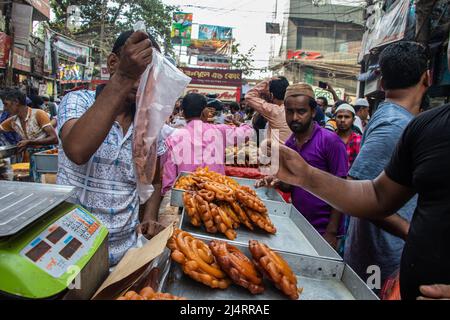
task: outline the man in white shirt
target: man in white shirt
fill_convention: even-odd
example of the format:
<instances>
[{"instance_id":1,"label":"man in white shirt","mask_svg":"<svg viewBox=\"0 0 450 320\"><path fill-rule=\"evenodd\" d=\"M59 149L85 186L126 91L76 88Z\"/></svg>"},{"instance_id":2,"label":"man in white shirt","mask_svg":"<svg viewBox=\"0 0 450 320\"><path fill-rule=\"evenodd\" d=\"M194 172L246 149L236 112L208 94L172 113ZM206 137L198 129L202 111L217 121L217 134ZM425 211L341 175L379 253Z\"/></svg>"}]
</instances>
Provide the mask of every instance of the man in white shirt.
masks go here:
<instances>
[{"instance_id":1,"label":"man in white shirt","mask_svg":"<svg viewBox=\"0 0 450 320\"><path fill-rule=\"evenodd\" d=\"M354 126L358 127L360 129L361 133L363 133L369 119L369 104L367 100L363 98L359 99L358 98L354 106L356 113L354 124Z\"/></svg>"}]
</instances>

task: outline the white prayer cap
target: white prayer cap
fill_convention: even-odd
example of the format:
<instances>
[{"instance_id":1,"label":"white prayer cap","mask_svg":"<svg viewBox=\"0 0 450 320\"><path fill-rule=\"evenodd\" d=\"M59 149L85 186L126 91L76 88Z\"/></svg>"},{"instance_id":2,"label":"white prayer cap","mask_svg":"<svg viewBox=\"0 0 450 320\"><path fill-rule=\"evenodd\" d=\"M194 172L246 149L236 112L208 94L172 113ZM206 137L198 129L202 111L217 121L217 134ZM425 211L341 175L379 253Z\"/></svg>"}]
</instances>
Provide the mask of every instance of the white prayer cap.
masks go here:
<instances>
[{"instance_id":1,"label":"white prayer cap","mask_svg":"<svg viewBox=\"0 0 450 320\"><path fill-rule=\"evenodd\" d=\"M343 104L342 104L337 108L335 113L337 114L340 111L345 110L350 111L354 115L356 114L355 109L350 105L345 103Z\"/></svg>"}]
</instances>

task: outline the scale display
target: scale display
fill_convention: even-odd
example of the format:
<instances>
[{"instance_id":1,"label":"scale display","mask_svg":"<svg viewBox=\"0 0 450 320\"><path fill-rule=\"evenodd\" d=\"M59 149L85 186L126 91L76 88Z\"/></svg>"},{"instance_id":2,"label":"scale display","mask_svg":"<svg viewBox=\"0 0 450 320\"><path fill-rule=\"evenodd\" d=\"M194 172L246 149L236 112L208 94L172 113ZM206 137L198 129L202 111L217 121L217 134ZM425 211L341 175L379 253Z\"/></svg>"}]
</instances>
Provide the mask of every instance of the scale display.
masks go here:
<instances>
[{"instance_id":1,"label":"scale display","mask_svg":"<svg viewBox=\"0 0 450 320\"><path fill-rule=\"evenodd\" d=\"M55 222L23 248L21 255L25 257L40 268L55 278L60 278L64 273L68 272L70 267L74 265L86 254L92 246L100 230L100 224L89 216L86 212L78 208L76 208Z\"/></svg>"}]
</instances>

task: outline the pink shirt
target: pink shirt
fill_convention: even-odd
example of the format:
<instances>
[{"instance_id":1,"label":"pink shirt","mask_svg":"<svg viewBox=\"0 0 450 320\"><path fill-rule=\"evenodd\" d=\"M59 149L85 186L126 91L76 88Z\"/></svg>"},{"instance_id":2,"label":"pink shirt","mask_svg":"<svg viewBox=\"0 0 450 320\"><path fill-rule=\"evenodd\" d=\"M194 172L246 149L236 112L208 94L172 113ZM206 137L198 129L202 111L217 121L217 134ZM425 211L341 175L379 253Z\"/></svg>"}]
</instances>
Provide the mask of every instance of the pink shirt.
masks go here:
<instances>
[{"instance_id":1,"label":"pink shirt","mask_svg":"<svg viewBox=\"0 0 450 320\"><path fill-rule=\"evenodd\" d=\"M162 185L164 194L171 189L180 172L193 172L199 167L207 167L211 170L225 175L225 150L227 146L234 145L235 139L240 144L245 142L246 137L250 138L254 135L254 131L252 127L248 125L244 125L237 127L221 124L217 125L213 124L205 123L200 120L191 120L184 128L180 128L166 139L167 151L162 158L163 168L163 178Z\"/></svg>"}]
</instances>

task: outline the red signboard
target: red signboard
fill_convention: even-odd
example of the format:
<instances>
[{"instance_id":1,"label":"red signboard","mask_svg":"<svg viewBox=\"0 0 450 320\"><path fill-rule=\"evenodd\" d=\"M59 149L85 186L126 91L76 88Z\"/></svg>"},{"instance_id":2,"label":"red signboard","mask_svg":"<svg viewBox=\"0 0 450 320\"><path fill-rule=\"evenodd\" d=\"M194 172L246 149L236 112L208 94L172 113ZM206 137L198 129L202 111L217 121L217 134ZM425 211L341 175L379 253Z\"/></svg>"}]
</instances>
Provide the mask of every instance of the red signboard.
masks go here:
<instances>
[{"instance_id":1,"label":"red signboard","mask_svg":"<svg viewBox=\"0 0 450 320\"><path fill-rule=\"evenodd\" d=\"M204 85L240 87L242 86L242 70L211 69L193 68L182 67L181 70L188 76L192 78L191 84L199 84Z\"/></svg>"},{"instance_id":2,"label":"red signboard","mask_svg":"<svg viewBox=\"0 0 450 320\"><path fill-rule=\"evenodd\" d=\"M13 68L19 70L26 72L31 72L31 57L30 52L15 47L14 49L13 60Z\"/></svg>"},{"instance_id":3,"label":"red signboard","mask_svg":"<svg viewBox=\"0 0 450 320\"><path fill-rule=\"evenodd\" d=\"M204 95L211 94L216 94L218 95L217 99L224 101L232 101L239 102L241 95L241 87L212 86L201 85L189 84L185 91L186 94L191 93L196 93Z\"/></svg>"},{"instance_id":4,"label":"red signboard","mask_svg":"<svg viewBox=\"0 0 450 320\"><path fill-rule=\"evenodd\" d=\"M30 4L32 6L44 16L48 19L50 19L50 9L49 0L26 0L26 2Z\"/></svg>"},{"instance_id":5,"label":"red signboard","mask_svg":"<svg viewBox=\"0 0 450 320\"><path fill-rule=\"evenodd\" d=\"M299 50L295 51L291 50L288 50L287 57L288 60L292 59L305 60L316 60L323 57L320 52L307 51L303 50Z\"/></svg>"},{"instance_id":6,"label":"red signboard","mask_svg":"<svg viewBox=\"0 0 450 320\"><path fill-rule=\"evenodd\" d=\"M8 64L10 55L11 43L11 37L2 32L0 32L0 68L5 68Z\"/></svg>"}]
</instances>

